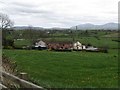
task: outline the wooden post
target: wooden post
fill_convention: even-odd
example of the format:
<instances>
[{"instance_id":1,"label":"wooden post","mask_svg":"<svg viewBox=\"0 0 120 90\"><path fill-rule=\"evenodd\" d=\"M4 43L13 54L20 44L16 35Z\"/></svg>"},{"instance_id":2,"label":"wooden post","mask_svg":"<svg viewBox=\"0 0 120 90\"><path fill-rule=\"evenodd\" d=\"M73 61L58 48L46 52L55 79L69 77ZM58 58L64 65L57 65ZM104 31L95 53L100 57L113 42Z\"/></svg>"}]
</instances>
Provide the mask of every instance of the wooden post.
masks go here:
<instances>
[{"instance_id":1,"label":"wooden post","mask_svg":"<svg viewBox=\"0 0 120 90\"><path fill-rule=\"evenodd\" d=\"M21 72L20 74L20 78L26 80L28 80L28 74L24 72Z\"/></svg>"},{"instance_id":2,"label":"wooden post","mask_svg":"<svg viewBox=\"0 0 120 90\"><path fill-rule=\"evenodd\" d=\"M46 89L40 86L34 84L25 80L19 78L11 74L6 72L2 72L2 76L7 79L9 79L9 80L14 82L20 85L21 87L26 88L34 88L32 89L37 88L40 90L46 90Z\"/></svg>"}]
</instances>

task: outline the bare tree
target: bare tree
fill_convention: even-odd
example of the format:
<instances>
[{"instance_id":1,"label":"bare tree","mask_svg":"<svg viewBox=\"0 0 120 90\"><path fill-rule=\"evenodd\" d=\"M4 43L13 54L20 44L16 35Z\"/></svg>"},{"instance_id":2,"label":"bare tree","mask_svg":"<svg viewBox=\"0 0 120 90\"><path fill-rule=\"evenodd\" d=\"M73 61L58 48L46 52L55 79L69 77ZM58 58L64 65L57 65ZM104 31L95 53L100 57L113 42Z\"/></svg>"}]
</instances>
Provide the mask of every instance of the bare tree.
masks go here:
<instances>
[{"instance_id":1,"label":"bare tree","mask_svg":"<svg viewBox=\"0 0 120 90\"><path fill-rule=\"evenodd\" d=\"M0 27L3 31L4 30L8 28L10 28L14 25L13 21L10 20L8 16L8 15L1 13L0 14Z\"/></svg>"},{"instance_id":2,"label":"bare tree","mask_svg":"<svg viewBox=\"0 0 120 90\"><path fill-rule=\"evenodd\" d=\"M7 34L8 32L9 34L9 30L6 29L13 27L12 26L14 25L13 21L9 19L8 15L1 13L0 14L0 27L2 35L2 45L5 46L9 46L7 45L12 46L13 46L13 40L8 39L6 38Z\"/></svg>"}]
</instances>

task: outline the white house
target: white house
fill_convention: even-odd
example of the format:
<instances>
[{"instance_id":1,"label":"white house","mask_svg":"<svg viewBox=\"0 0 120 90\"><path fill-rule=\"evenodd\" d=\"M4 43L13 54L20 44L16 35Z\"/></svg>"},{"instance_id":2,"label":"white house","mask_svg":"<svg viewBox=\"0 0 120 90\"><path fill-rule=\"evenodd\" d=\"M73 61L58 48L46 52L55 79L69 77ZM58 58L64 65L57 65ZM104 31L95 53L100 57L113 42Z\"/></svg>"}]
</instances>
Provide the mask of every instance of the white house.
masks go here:
<instances>
[{"instance_id":1,"label":"white house","mask_svg":"<svg viewBox=\"0 0 120 90\"><path fill-rule=\"evenodd\" d=\"M78 50L82 50L82 45L78 40L77 42L73 44L73 49Z\"/></svg>"},{"instance_id":2,"label":"white house","mask_svg":"<svg viewBox=\"0 0 120 90\"><path fill-rule=\"evenodd\" d=\"M41 47L42 48L46 48L47 47L45 42L41 41L37 42L36 41L35 46L36 48Z\"/></svg>"},{"instance_id":3,"label":"white house","mask_svg":"<svg viewBox=\"0 0 120 90\"><path fill-rule=\"evenodd\" d=\"M85 50L86 50L86 46L84 45L82 45L82 49Z\"/></svg>"}]
</instances>

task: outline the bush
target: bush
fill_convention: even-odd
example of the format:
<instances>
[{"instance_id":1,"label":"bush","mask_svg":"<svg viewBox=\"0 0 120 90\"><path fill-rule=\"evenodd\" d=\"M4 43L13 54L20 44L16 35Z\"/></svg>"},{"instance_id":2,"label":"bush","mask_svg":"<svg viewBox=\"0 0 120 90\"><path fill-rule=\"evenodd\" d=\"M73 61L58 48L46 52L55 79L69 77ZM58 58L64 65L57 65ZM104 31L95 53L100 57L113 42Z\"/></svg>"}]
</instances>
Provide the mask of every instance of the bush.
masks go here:
<instances>
[{"instance_id":1,"label":"bush","mask_svg":"<svg viewBox=\"0 0 120 90\"><path fill-rule=\"evenodd\" d=\"M4 39L2 40L2 44L6 49L7 47L10 48L12 47L13 49L14 45L14 40L8 39Z\"/></svg>"},{"instance_id":2,"label":"bush","mask_svg":"<svg viewBox=\"0 0 120 90\"><path fill-rule=\"evenodd\" d=\"M13 49L13 46L4 46L4 49Z\"/></svg>"}]
</instances>

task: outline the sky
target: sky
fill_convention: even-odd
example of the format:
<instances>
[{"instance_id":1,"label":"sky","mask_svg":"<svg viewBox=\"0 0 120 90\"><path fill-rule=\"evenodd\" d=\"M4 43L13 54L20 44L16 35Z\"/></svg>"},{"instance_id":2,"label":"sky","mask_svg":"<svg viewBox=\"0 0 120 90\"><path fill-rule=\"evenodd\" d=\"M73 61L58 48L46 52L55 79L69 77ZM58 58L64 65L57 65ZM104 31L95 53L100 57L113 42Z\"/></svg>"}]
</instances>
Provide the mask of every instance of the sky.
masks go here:
<instances>
[{"instance_id":1,"label":"sky","mask_svg":"<svg viewBox=\"0 0 120 90\"><path fill-rule=\"evenodd\" d=\"M8 15L10 19L14 21L15 26L29 26L27 25L34 26L44 27L48 28L53 27L57 27L68 28L77 25L86 23L99 24L111 23L112 22L117 23L118 21L118 1L120 0L0 0L0 13L3 13Z\"/></svg>"}]
</instances>

